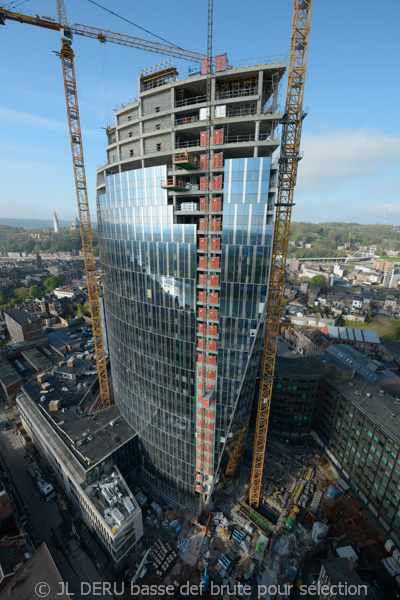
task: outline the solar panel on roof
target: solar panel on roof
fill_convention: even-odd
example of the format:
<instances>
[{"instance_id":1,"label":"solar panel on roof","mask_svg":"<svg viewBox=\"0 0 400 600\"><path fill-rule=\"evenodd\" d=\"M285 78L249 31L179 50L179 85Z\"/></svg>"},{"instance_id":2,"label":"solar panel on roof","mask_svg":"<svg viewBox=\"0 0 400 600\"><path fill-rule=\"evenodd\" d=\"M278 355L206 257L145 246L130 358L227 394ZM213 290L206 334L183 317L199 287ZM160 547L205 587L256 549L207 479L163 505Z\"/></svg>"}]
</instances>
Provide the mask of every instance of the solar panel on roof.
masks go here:
<instances>
[{"instance_id":1,"label":"solar panel on roof","mask_svg":"<svg viewBox=\"0 0 400 600\"><path fill-rule=\"evenodd\" d=\"M354 334L354 329L350 328L347 329L348 339L352 341L356 340L355 339Z\"/></svg>"}]
</instances>

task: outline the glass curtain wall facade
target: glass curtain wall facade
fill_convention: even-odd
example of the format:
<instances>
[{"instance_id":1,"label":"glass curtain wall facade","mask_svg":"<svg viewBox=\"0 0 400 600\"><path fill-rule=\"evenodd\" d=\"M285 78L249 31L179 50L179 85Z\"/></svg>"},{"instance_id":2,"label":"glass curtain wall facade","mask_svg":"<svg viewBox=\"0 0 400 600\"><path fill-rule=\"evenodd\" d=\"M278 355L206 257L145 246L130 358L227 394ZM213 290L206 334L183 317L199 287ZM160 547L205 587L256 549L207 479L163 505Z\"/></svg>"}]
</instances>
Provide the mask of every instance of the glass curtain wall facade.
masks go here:
<instances>
[{"instance_id":1,"label":"glass curtain wall facade","mask_svg":"<svg viewBox=\"0 0 400 600\"><path fill-rule=\"evenodd\" d=\"M195 495L196 469L196 373L197 348L196 335L197 262L198 224L180 222L169 196L160 186L168 174L165 165L119 173L106 177L106 193L98 197L102 226L102 257L108 341L116 400L124 417L138 433L142 474L149 483L176 500L183 501L185 495ZM213 479L217 473L228 432L240 426L251 408L262 329L260 325L266 298L272 234L272 206L268 206L270 169L270 157L225 160L222 217L220 302L218 317L217 367L214 392L215 402L215 421Z\"/></svg>"},{"instance_id":2,"label":"glass curtain wall facade","mask_svg":"<svg viewBox=\"0 0 400 600\"><path fill-rule=\"evenodd\" d=\"M327 388L318 420L316 424L316 431L328 454L343 471L347 479L352 481L362 500L390 534L399 542L400 538L400 441L390 434L381 426L351 403L337 386L328 380Z\"/></svg>"}]
</instances>

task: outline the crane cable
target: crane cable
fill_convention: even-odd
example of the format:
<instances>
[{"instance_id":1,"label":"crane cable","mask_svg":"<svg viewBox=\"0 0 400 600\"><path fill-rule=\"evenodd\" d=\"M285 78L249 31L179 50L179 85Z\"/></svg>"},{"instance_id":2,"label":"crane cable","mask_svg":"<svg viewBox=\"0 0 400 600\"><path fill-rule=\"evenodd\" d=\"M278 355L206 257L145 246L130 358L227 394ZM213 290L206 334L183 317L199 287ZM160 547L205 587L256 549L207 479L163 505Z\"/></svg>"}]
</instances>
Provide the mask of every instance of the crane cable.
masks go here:
<instances>
[{"instance_id":1,"label":"crane cable","mask_svg":"<svg viewBox=\"0 0 400 600\"><path fill-rule=\"evenodd\" d=\"M136 27L165 42L170 45L175 47L181 50L183 50L181 47L176 45L162 37L142 27L135 23L116 13L92 0L87 0L91 3L101 8L106 11Z\"/></svg>"}]
</instances>

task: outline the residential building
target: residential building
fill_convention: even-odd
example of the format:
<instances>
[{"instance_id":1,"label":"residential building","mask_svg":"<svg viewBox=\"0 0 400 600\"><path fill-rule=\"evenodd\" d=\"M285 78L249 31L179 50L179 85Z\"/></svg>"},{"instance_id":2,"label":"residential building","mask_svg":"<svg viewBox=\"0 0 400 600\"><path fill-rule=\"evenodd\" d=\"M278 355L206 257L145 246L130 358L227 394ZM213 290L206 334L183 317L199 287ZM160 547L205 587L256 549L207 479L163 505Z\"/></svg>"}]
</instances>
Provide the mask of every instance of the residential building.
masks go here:
<instances>
[{"instance_id":1,"label":"residential building","mask_svg":"<svg viewBox=\"0 0 400 600\"><path fill-rule=\"evenodd\" d=\"M107 164L98 171L98 199L106 321L115 395L122 414L138 433L142 457L141 472L147 483L182 504L186 495L209 496L219 472L229 455L232 433L244 426L250 411L260 346L270 260L277 167L270 157L278 147L278 87L286 65L282 62L226 70L224 59L212 76L211 131L207 138L207 74L195 74L180 81L174 66L142 72L139 78L139 99L115 111L116 121L108 130Z\"/></svg>"},{"instance_id":2,"label":"residential building","mask_svg":"<svg viewBox=\"0 0 400 600\"><path fill-rule=\"evenodd\" d=\"M392 288L397 287L400 279L400 263L391 263L390 266L386 269L383 280L383 286L385 287Z\"/></svg>"},{"instance_id":3,"label":"residential building","mask_svg":"<svg viewBox=\"0 0 400 600\"><path fill-rule=\"evenodd\" d=\"M53 215L53 228L55 233L58 233L59 231L59 221L56 213L54 210Z\"/></svg>"},{"instance_id":4,"label":"residential building","mask_svg":"<svg viewBox=\"0 0 400 600\"><path fill-rule=\"evenodd\" d=\"M294 329L290 328L285 330L284 337L289 343L291 349L303 356L312 356L320 354L324 354L325 350L331 343L328 337L321 331L313 329L302 328Z\"/></svg>"},{"instance_id":5,"label":"residential building","mask_svg":"<svg viewBox=\"0 0 400 600\"><path fill-rule=\"evenodd\" d=\"M35 315L30 313L25 310L17 309L9 309L4 312L7 326L10 336L14 342L28 341L42 336L42 328L41 319Z\"/></svg>"}]
</instances>

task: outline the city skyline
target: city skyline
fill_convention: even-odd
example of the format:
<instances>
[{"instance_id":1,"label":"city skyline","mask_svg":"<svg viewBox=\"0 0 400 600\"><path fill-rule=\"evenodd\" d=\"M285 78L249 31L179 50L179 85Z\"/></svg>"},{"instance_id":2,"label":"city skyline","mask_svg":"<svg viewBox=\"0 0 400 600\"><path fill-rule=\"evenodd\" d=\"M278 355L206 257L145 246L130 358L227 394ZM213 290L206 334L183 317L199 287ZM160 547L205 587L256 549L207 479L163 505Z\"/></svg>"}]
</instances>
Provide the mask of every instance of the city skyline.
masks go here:
<instances>
[{"instance_id":1,"label":"city skyline","mask_svg":"<svg viewBox=\"0 0 400 600\"><path fill-rule=\"evenodd\" d=\"M304 159L300 162L293 221L358 221L362 223L382 223L388 208L388 224L398 223L400 218L398 203L400 143L399 125L391 116L395 111L398 81L393 79L391 57L395 56L395 24L399 8L395 1L388 2L377 15L365 10L365 2L358 1L349 6L331 6L315 3L304 104L309 106L309 114L304 122L302 144ZM76 205L60 64L51 52L59 48L58 35L37 28L7 21L2 30L3 45L12 51L12 60L6 62L3 82L7 81L0 105L0 121L6 140L0 146L3 168L3 193L2 216L17 218L23 212L33 218L46 218L55 207L61 220L72 220L76 212ZM135 96L137 74L142 67L164 62L168 57L111 45L102 45L75 35L76 68L91 212L95 214L95 170L103 159L104 128L114 121L113 108ZM238 18L239 2L233 2L231 14L216 5L214 23L214 53L227 51L232 64L243 58L288 53L292 10L291 1L267 8L275 25L266 38L262 23L245 14ZM156 3L157 10L150 18L146 6L138 7L133 18L126 1L120 0L114 10L184 48L204 52L206 37L206 12L202 6L192 6L190 14L182 14L179 35L175 34L176 19L162 3ZM66 6L70 23L79 22L150 39L151 36L92 5L72 1ZM366 83L379 69L379 95L368 92ZM53 6L45 0L37 0L34 9L39 13L53 15ZM262 15L265 8L261 1L254 3L254 11ZM22 39L32 50L29 57L20 48ZM176 61L182 75L189 65ZM194 17L200 26L195 30L189 24ZM23 181L17 177L22 168L27 176ZM284 104L285 79L281 91L281 103ZM382 98L383 112L379 107L376 97ZM368 44L366 40L373 37L375 44Z\"/></svg>"}]
</instances>

